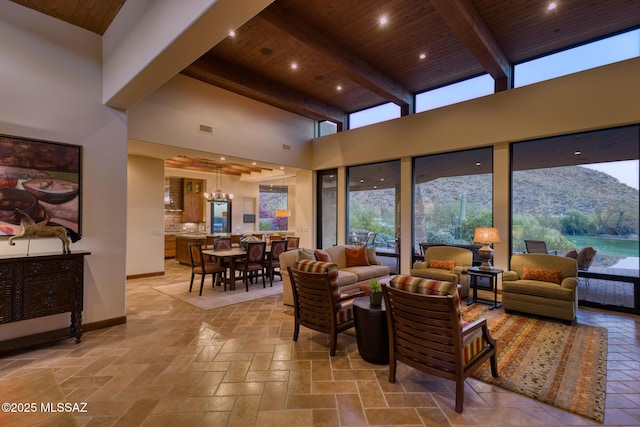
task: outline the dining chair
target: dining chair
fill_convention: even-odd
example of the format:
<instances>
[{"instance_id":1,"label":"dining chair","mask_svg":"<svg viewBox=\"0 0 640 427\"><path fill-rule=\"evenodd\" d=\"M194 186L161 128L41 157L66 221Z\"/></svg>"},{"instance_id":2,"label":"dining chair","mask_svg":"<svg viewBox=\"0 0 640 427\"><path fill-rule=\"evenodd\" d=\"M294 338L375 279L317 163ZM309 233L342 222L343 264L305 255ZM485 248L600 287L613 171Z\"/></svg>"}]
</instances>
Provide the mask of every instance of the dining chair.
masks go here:
<instances>
[{"instance_id":1,"label":"dining chair","mask_svg":"<svg viewBox=\"0 0 640 427\"><path fill-rule=\"evenodd\" d=\"M232 242L230 237L218 237L213 240L213 250L227 250L232 248ZM219 261L226 269L230 268L231 261L229 259L221 258L220 257Z\"/></svg>"},{"instance_id":2,"label":"dining chair","mask_svg":"<svg viewBox=\"0 0 640 427\"><path fill-rule=\"evenodd\" d=\"M213 249L216 250L222 250L231 249L232 247L232 241L230 237L219 237L214 239L213 244Z\"/></svg>"},{"instance_id":3,"label":"dining chair","mask_svg":"<svg viewBox=\"0 0 640 427\"><path fill-rule=\"evenodd\" d=\"M216 280L216 276L222 275L222 281L224 285L224 291L226 291L226 273L227 269L218 262L214 263L207 262L202 253L202 243L189 243L189 249L191 264L191 278L189 292L191 292L196 273L200 275L201 279L199 295L202 295L205 278L207 274L212 274L212 286L215 286Z\"/></svg>"},{"instance_id":4,"label":"dining chair","mask_svg":"<svg viewBox=\"0 0 640 427\"><path fill-rule=\"evenodd\" d=\"M299 248L299 242L300 238L298 237L287 237L288 246L286 247L289 249Z\"/></svg>"},{"instance_id":5,"label":"dining chair","mask_svg":"<svg viewBox=\"0 0 640 427\"><path fill-rule=\"evenodd\" d=\"M266 268L265 258L266 250L266 242L248 242L242 270L243 279L247 293L249 289L249 279L253 279L258 277L262 277L263 288L266 288L265 274Z\"/></svg>"},{"instance_id":6,"label":"dining chair","mask_svg":"<svg viewBox=\"0 0 640 427\"><path fill-rule=\"evenodd\" d=\"M240 247L241 244L242 234L232 234L230 238L231 238L231 241L232 247Z\"/></svg>"},{"instance_id":7,"label":"dining chair","mask_svg":"<svg viewBox=\"0 0 640 427\"><path fill-rule=\"evenodd\" d=\"M287 251L288 247L288 240L277 240L271 242L271 249L267 256L266 266L269 277L271 287L273 283L274 274L278 274L282 281L282 275L280 271L275 271L276 269L280 270L280 263L279 258L281 253Z\"/></svg>"}]
</instances>

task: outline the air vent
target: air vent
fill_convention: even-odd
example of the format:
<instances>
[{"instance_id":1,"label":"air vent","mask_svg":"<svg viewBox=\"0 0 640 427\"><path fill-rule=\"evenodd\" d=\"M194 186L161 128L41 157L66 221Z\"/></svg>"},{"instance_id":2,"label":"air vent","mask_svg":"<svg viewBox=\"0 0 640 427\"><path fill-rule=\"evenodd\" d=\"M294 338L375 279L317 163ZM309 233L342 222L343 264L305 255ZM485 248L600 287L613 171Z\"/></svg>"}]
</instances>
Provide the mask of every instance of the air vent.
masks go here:
<instances>
[{"instance_id":1,"label":"air vent","mask_svg":"<svg viewBox=\"0 0 640 427\"><path fill-rule=\"evenodd\" d=\"M283 144L282 148L283 150L287 150L287 151L291 150L291 146L287 144Z\"/></svg>"},{"instance_id":2,"label":"air vent","mask_svg":"<svg viewBox=\"0 0 640 427\"><path fill-rule=\"evenodd\" d=\"M199 128L200 132L211 134L213 133L213 127L201 124L200 123Z\"/></svg>"}]
</instances>

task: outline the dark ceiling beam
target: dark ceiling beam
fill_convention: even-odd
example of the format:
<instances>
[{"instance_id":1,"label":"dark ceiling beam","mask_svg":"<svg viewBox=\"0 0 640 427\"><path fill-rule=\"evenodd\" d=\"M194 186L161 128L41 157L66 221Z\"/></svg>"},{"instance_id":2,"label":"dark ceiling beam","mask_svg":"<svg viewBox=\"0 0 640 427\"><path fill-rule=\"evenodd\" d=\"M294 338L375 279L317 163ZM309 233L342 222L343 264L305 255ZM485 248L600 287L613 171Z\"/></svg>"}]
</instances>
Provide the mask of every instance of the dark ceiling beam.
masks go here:
<instances>
[{"instance_id":1,"label":"dark ceiling beam","mask_svg":"<svg viewBox=\"0 0 640 427\"><path fill-rule=\"evenodd\" d=\"M346 128L347 115L344 111L324 103L316 99L301 95L288 88L255 77L248 71L224 61L209 57L205 60L199 59L181 72L185 75L279 108L320 121L327 120L337 123L339 128Z\"/></svg>"},{"instance_id":2,"label":"dark ceiling beam","mask_svg":"<svg viewBox=\"0 0 640 427\"><path fill-rule=\"evenodd\" d=\"M512 69L509 61L483 20L480 14L470 0L431 0L431 4L452 29L485 69L495 79L495 92L510 89L512 81Z\"/></svg>"},{"instance_id":3,"label":"dark ceiling beam","mask_svg":"<svg viewBox=\"0 0 640 427\"><path fill-rule=\"evenodd\" d=\"M275 2L252 19L262 22L294 39L312 49L329 63L355 82L382 97L400 106L403 115L414 113L413 97L410 91L391 79L348 51L340 47L339 43L329 39L321 33L308 26L302 19L287 12Z\"/></svg>"}]
</instances>

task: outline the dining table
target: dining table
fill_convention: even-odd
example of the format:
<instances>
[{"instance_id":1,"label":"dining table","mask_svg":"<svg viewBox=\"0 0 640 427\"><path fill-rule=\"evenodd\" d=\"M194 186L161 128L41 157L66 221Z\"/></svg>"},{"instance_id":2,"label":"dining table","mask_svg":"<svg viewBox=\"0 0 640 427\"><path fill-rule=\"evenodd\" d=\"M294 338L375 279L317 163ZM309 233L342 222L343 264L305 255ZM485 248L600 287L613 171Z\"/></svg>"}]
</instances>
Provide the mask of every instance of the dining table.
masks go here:
<instances>
[{"instance_id":1,"label":"dining table","mask_svg":"<svg viewBox=\"0 0 640 427\"><path fill-rule=\"evenodd\" d=\"M235 283L237 279L235 278L236 261L246 256L247 250L241 247L234 247L230 249L220 249L216 250L212 249L207 249L202 251L203 254L216 258L221 258L229 261L229 273L227 277L227 283L229 286L230 290L235 290ZM267 245L265 255L266 257L271 249L269 245Z\"/></svg>"}]
</instances>

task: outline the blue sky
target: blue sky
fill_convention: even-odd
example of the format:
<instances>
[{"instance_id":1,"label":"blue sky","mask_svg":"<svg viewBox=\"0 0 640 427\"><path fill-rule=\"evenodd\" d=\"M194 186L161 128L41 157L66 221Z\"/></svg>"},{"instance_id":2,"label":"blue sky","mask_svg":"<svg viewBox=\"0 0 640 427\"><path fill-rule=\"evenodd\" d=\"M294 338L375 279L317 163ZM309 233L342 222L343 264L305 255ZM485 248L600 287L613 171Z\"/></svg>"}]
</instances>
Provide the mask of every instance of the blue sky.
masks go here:
<instances>
[{"instance_id":1,"label":"blue sky","mask_svg":"<svg viewBox=\"0 0 640 427\"><path fill-rule=\"evenodd\" d=\"M585 167L603 172L616 178L621 182L635 189L639 189L638 177L640 176L639 166L640 162L637 160L630 160L632 161L612 162L587 165L583 165Z\"/></svg>"}]
</instances>

